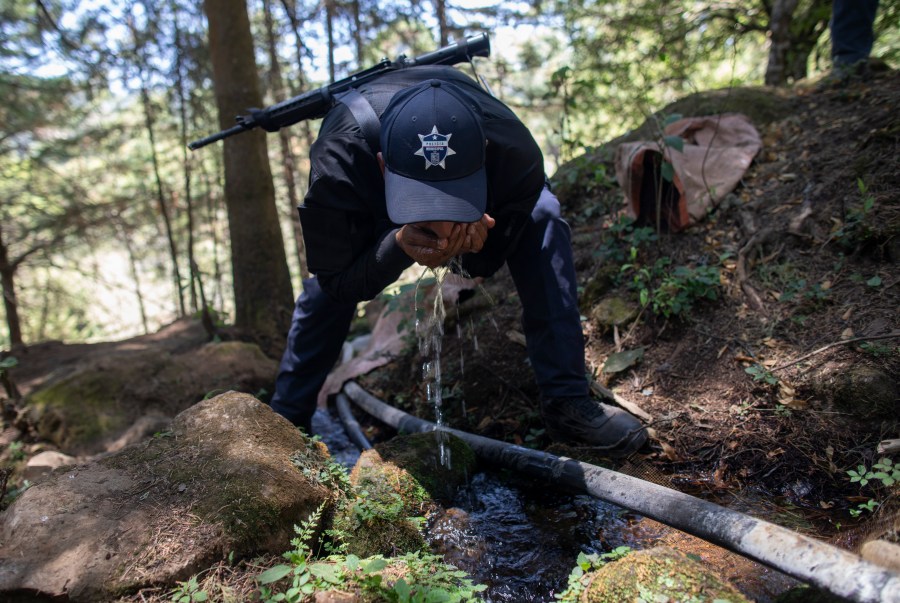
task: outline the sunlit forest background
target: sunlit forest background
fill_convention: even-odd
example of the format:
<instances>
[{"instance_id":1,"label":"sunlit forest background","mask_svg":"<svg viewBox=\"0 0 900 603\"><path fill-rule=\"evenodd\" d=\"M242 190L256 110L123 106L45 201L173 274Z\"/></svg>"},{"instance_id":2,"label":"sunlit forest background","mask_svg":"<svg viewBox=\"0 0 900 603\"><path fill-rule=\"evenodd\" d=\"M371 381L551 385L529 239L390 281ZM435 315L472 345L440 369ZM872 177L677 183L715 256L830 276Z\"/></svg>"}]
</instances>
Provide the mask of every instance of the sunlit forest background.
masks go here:
<instances>
[{"instance_id":1,"label":"sunlit forest background","mask_svg":"<svg viewBox=\"0 0 900 603\"><path fill-rule=\"evenodd\" d=\"M304 0L244 0L193 2L186 0L0 0L0 273L3 295L0 349L52 339L76 342L118 339L145 333L207 307L225 323L235 320L232 244L235 226L226 209L222 142L191 153L186 144L233 122L234 115L218 115L208 31L210 11L248 15L258 79L244 83L257 88L265 106L313 89L389 57L420 55L461 37L484 31L491 35L492 57L475 59L474 68L498 97L519 113L543 147L548 172L634 127L667 103L696 91L741 86L791 86L830 70L828 22L832 3L821 0L607 0L556 2ZM265 137L271 174L249 174L272 182L282 240L260 231L258 246L281 245L295 295L303 275L302 241L295 209L302 199L307 181L307 156L319 123L307 121ZM895 68L900 64L900 0L884 0L879 8L874 55ZM239 226L253 233L253 220Z\"/></svg>"}]
</instances>

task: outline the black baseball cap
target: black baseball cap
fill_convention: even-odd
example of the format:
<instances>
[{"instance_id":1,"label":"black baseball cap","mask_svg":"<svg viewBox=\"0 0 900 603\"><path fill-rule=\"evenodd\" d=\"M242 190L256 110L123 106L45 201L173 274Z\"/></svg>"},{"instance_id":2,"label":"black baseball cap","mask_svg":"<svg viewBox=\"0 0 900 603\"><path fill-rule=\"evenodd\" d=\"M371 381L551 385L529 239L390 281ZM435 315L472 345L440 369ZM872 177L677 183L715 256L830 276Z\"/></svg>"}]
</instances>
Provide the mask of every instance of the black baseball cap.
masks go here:
<instances>
[{"instance_id":1,"label":"black baseball cap","mask_svg":"<svg viewBox=\"0 0 900 603\"><path fill-rule=\"evenodd\" d=\"M485 212L487 196L485 164L485 138L481 109L456 86L446 81L431 79L396 93L382 116L381 147L385 164L385 190L388 216L396 224L430 221L473 222L479 220Z\"/></svg>"}]
</instances>

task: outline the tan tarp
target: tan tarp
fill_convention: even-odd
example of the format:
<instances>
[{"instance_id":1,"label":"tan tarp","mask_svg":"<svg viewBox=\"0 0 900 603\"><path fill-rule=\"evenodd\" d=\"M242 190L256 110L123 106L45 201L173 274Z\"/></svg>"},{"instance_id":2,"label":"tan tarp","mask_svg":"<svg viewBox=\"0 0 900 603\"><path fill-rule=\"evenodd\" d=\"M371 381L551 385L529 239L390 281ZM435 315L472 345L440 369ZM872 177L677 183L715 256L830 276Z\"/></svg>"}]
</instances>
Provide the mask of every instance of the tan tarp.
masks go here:
<instances>
[{"instance_id":1,"label":"tan tarp","mask_svg":"<svg viewBox=\"0 0 900 603\"><path fill-rule=\"evenodd\" d=\"M760 135L747 116L739 113L680 119L665 127L663 139L676 135L684 141L680 152L672 142L641 141L621 144L616 151L616 177L625 194L630 214L651 224L655 224L657 203L660 202L661 218L670 231L678 231L704 218L738 183L761 147ZM661 178L661 167L663 158L672 165L674 173L670 184Z\"/></svg>"}]
</instances>

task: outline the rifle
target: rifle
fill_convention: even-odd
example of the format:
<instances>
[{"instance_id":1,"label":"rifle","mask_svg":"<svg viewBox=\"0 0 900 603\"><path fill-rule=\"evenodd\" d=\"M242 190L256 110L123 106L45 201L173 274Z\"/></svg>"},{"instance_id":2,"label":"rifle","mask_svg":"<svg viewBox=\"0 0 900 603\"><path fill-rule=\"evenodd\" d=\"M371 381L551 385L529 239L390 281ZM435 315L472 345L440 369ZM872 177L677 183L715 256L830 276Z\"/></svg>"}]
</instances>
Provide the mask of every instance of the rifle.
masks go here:
<instances>
[{"instance_id":1,"label":"rifle","mask_svg":"<svg viewBox=\"0 0 900 603\"><path fill-rule=\"evenodd\" d=\"M192 151L212 143L259 126L268 132L273 132L306 119L322 118L334 104L333 97L353 87L357 87L387 72L422 65L452 65L468 60L475 56L490 57L490 42L487 33L481 33L454 42L437 50L411 59L402 54L394 61L384 58L376 65L353 74L341 80L283 101L264 109L250 109L248 114L235 116L238 125L187 144Z\"/></svg>"}]
</instances>

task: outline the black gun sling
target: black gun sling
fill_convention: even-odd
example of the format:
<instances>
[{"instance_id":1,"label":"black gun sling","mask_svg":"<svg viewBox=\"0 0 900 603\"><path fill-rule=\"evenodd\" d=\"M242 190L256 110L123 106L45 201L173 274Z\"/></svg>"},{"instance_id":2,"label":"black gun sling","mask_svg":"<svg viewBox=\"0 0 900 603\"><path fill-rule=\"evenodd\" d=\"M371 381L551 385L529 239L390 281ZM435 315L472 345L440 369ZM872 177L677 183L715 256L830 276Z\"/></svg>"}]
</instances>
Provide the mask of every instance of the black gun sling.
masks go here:
<instances>
[{"instance_id":1,"label":"black gun sling","mask_svg":"<svg viewBox=\"0 0 900 603\"><path fill-rule=\"evenodd\" d=\"M372 106L362 93L355 88L351 88L346 91L335 96L336 101L346 105L358 123L361 131L374 155L380 150L380 120Z\"/></svg>"},{"instance_id":2,"label":"black gun sling","mask_svg":"<svg viewBox=\"0 0 900 603\"><path fill-rule=\"evenodd\" d=\"M351 263L358 250L346 245L348 241L352 243L364 238L363 233L359 232L360 224L354 221L346 212L325 207L310 207L302 206L298 208L305 238L314 238L318 244L307 246L307 263L311 273L341 271ZM377 154L380 147L380 119L367 98L354 87L334 96L335 100L346 105L357 122L366 141L373 154Z\"/></svg>"}]
</instances>

